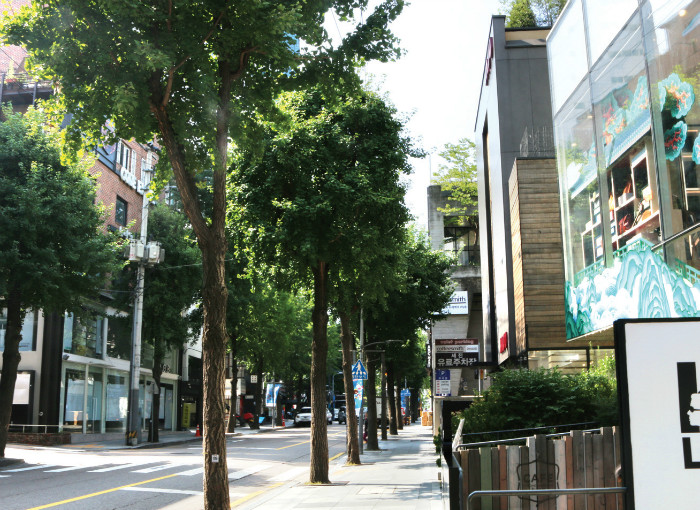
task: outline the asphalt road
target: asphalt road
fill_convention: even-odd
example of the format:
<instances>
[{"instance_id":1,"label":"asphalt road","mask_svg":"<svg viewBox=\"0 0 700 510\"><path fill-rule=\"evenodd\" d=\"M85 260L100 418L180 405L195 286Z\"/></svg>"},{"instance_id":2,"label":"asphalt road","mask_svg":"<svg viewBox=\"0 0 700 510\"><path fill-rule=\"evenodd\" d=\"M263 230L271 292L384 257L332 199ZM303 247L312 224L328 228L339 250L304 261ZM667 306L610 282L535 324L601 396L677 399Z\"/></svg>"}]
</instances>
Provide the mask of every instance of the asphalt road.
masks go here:
<instances>
[{"instance_id":1,"label":"asphalt road","mask_svg":"<svg viewBox=\"0 0 700 510\"><path fill-rule=\"evenodd\" d=\"M0 468L0 510L37 510L47 508L66 510L105 510L132 509L195 510L202 507L202 447L197 442L155 449L94 451L87 447L80 451L55 448L35 448L7 447L6 456L23 458L26 463ZM233 437L227 440L227 454L232 508L242 504L250 507L255 498L272 490L284 490L285 485L308 479L310 447L308 428L290 428L269 433ZM345 425L334 424L328 430L330 459L345 452Z\"/></svg>"}]
</instances>

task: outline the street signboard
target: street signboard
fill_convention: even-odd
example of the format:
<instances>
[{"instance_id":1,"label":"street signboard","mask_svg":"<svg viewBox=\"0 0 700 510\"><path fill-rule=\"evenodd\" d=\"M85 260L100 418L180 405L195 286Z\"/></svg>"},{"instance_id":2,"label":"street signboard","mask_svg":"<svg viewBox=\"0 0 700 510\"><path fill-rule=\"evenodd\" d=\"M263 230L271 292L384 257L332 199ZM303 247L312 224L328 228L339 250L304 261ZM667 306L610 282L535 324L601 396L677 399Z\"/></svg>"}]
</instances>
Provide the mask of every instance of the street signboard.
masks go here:
<instances>
[{"instance_id":1,"label":"street signboard","mask_svg":"<svg viewBox=\"0 0 700 510\"><path fill-rule=\"evenodd\" d=\"M360 417L360 410L362 406L363 390L364 385L361 379L355 379L354 382L354 392L355 410L356 416Z\"/></svg>"},{"instance_id":2,"label":"street signboard","mask_svg":"<svg viewBox=\"0 0 700 510\"><path fill-rule=\"evenodd\" d=\"M667 508L694 510L698 508L697 491L689 488L700 487L700 355L700 319L627 319L614 321L615 356L621 419L622 445L622 473L624 484L627 488L625 508L636 508L640 510Z\"/></svg>"},{"instance_id":3,"label":"street signboard","mask_svg":"<svg viewBox=\"0 0 700 510\"><path fill-rule=\"evenodd\" d=\"M354 380L366 380L368 377L367 371L364 366L361 360L359 360L352 366L352 376Z\"/></svg>"},{"instance_id":4,"label":"street signboard","mask_svg":"<svg viewBox=\"0 0 700 510\"><path fill-rule=\"evenodd\" d=\"M435 368L460 368L470 366L478 361L479 351L478 339L469 338L465 339L436 339L434 348L435 352Z\"/></svg>"},{"instance_id":5,"label":"street signboard","mask_svg":"<svg viewBox=\"0 0 700 510\"><path fill-rule=\"evenodd\" d=\"M435 396L451 396L450 389L450 370L446 369L435 369Z\"/></svg>"}]
</instances>

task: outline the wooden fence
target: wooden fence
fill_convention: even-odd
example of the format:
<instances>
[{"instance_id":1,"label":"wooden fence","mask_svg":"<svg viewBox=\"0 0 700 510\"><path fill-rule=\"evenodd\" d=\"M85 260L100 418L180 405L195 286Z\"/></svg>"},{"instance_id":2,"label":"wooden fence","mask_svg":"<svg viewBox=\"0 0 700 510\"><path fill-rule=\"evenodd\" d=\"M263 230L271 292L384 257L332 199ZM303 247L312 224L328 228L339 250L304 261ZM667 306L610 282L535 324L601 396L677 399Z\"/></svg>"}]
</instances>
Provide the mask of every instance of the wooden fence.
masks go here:
<instances>
[{"instance_id":1,"label":"wooden fence","mask_svg":"<svg viewBox=\"0 0 700 510\"><path fill-rule=\"evenodd\" d=\"M606 427L592 431L571 431L568 435L551 437L537 435L527 438L526 445L500 445L475 448L458 447L455 455L460 463L462 471L462 507L466 508L467 497L471 492L479 490L519 490L620 487L615 472L620 461L620 440L617 428ZM472 499L469 510L623 510L623 496L618 494L599 494L595 495L485 497Z\"/></svg>"}]
</instances>

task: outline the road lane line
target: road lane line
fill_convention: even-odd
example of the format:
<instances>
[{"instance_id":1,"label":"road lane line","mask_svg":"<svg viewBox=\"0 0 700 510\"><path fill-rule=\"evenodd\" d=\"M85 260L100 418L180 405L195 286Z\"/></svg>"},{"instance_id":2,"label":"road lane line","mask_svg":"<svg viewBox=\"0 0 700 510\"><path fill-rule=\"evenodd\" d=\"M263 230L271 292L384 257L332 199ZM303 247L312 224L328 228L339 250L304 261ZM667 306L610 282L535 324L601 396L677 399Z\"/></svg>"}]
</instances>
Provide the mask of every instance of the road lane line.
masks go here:
<instances>
[{"instance_id":1,"label":"road lane line","mask_svg":"<svg viewBox=\"0 0 700 510\"><path fill-rule=\"evenodd\" d=\"M120 490L128 491L151 492L157 493L178 494L191 495L195 496L200 495L198 496L204 495L202 491L183 490L175 489L154 488L132 487L126 487Z\"/></svg>"},{"instance_id":2,"label":"road lane line","mask_svg":"<svg viewBox=\"0 0 700 510\"><path fill-rule=\"evenodd\" d=\"M329 459L329 461L332 461L340 457L345 454L345 452L341 452L334 456Z\"/></svg>"},{"instance_id":3,"label":"road lane line","mask_svg":"<svg viewBox=\"0 0 700 510\"><path fill-rule=\"evenodd\" d=\"M160 477L113 488L77 497L43 505L26 509L29 510L41 510L85 499L113 492L124 489L124 488L136 486L177 476L176 474L171 474Z\"/></svg>"},{"instance_id":4,"label":"road lane line","mask_svg":"<svg viewBox=\"0 0 700 510\"><path fill-rule=\"evenodd\" d=\"M238 480L245 477L259 472L270 467L269 465L264 465L258 466L252 468L248 468L230 473L228 477L230 481L231 480Z\"/></svg>"},{"instance_id":5,"label":"road lane line","mask_svg":"<svg viewBox=\"0 0 700 510\"><path fill-rule=\"evenodd\" d=\"M231 503L231 509L242 504L268 491L278 487L284 484L284 482L281 482L274 484L256 492L248 495ZM34 509L28 509L31 510L36 510Z\"/></svg>"},{"instance_id":6,"label":"road lane line","mask_svg":"<svg viewBox=\"0 0 700 510\"><path fill-rule=\"evenodd\" d=\"M305 444L310 443L310 440L309 440L287 446L276 448L276 450L280 450L288 448Z\"/></svg>"}]
</instances>

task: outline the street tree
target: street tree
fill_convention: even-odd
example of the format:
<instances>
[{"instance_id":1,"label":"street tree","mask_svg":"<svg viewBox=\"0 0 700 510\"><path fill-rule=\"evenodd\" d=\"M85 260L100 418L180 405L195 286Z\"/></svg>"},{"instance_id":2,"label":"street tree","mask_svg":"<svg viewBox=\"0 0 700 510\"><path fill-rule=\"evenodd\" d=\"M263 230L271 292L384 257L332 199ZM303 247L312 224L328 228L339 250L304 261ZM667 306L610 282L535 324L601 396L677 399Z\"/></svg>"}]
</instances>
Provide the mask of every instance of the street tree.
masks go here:
<instances>
[{"instance_id":1,"label":"street tree","mask_svg":"<svg viewBox=\"0 0 700 510\"><path fill-rule=\"evenodd\" d=\"M432 180L432 184L440 185L443 190L450 193L450 199L444 207L438 209L446 215L446 221L452 221L464 226L471 226L478 229L478 217L477 202L478 198L476 161L475 157L476 147L472 141L466 138L462 138L456 144L448 143L439 154L446 162L446 164L440 164L437 173Z\"/></svg>"},{"instance_id":2,"label":"street tree","mask_svg":"<svg viewBox=\"0 0 700 510\"><path fill-rule=\"evenodd\" d=\"M343 271L348 279L350 271L363 270L370 257L359 252L360 246L368 250L369 242L378 240L378 233L391 234L385 225L407 217L403 202L403 188L398 184L400 175L407 170L408 141L400 134L401 124L395 117L395 111L374 94L364 93L348 96L328 96L316 88L302 93L287 94L279 102L285 117L274 125L268 125L263 141L264 149L260 154L248 154L243 157L237 175L237 187L259 245L265 249L274 265L297 281L313 288L314 303L311 378L311 402L312 406L310 479L312 483L328 483L328 448L325 415L328 342L327 335L328 315L333 277ZM343 334L344 370L349 371L347 337ZM348 416L351 421L352 405L348 399ZM358 261L352 261L354 254L358 254ZM346 394L353 392L346 386Z\"/></svg>"},{"instance_id":3,"label":"street tree","mask_svg":"<svg viewBox=\"0 0 700 510\"><path fill-rule=\"evenodd\" d=\"M102 212L95 204L95 184L87 172L90 161L86 159L78 162L64 154L62 161L60 134L49 126L42 111L31 108L23 115L15 113L7 106L3 108L4 122L0 122L0 297L0 307L8 309L0 384L0 457L4 457L18 366L21 358L19 348L23 320L28 309L60 312L80 310L81 299L94 296L105 287L107 275L118 269L116 238L102 232Z\"/></svg>"},{"instance_id":4,"label":"street tree","mask_svg":"<svg viewBox=\"0 0 700 510\"><path fill-rule=\"evenodd\" d=\"M406 362L406 355L401 352L406 349L415 350L416 330L426 329L432 321L441 318L440 313L449 302L452 292L452 285L448 270L451 262L444 253L432 250L428 239L424 234L413 231L402 249L402 261L400 272L403 281L400 287L389 295L384 306L373 307L368 313L368 322L372 332L372 341L403 340L399 343L387 343L386 348L387 378L387 391L389 402L390 434L397 434L400 415L400 405L397 404L393 390L398 368L402 362Z\"/></svg>"},{"instance_id":5,"label":"street tree","mask_svg":"<svg viewBox=\"0 0 700 510\"><path fill-rule=\"evenodd\" d=\"M506 15L506 27L513 28L546 27L552 26L566 4L566 0L501 0L501 8Z\"/></svg>"},{"instance_id":6,"label":"street tree","mask_svg":"<svg viewBox=\"0 0 700 510\"><path fill-rule=\"evenodd\" d=\"M114 0L107 2L88 0L37 1L2 21L0 32L5 43L21 45L29 51L31 72L60 82L60 99L74 118L67 131L75 142L115 137L150 141L155 134L164 149L157 171L172 170L187 215L202 254L204 429L204 509L217 510L230 507L224 429L224 400L227 292L225 266L227 243L225 234L226 182L231 139L241 144L257 138L251 119L267 110L279 89L296 84L322 82L336 86L358 86L353 68L366 60L395 58L399 54L387 25L401 13L404 0L385 0L366 16L367 0L293 0L278 2L208 0L193 2ZM345 20L362 11L364 21L335 47L322 27L323 15L333 8ZM203 171L212 171L210 209L199 199L196 176ZM103 129L108 120L114 130Z\"/></svg>"}]
</instances>

